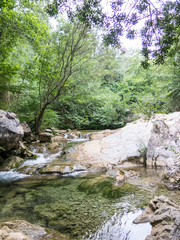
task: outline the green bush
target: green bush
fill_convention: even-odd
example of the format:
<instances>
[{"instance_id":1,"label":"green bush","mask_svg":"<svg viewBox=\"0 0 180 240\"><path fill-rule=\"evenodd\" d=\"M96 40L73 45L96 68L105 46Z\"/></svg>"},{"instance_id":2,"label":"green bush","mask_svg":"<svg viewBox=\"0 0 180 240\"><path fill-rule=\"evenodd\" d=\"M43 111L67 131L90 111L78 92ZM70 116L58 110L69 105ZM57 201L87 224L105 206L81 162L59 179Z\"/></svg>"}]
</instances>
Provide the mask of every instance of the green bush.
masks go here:
<instances>
[{"instance_id":1,"label":"green bush","mask_svg":"<svg viewBox=\"0 0 180 240\"><path fill-rule=\"evenodd\" d=\"M54 111L50 109L47 109L44 114L42 122L42 129L56 127L58 126L59 117L57 113Z\"/></svg>"}]
</instances>

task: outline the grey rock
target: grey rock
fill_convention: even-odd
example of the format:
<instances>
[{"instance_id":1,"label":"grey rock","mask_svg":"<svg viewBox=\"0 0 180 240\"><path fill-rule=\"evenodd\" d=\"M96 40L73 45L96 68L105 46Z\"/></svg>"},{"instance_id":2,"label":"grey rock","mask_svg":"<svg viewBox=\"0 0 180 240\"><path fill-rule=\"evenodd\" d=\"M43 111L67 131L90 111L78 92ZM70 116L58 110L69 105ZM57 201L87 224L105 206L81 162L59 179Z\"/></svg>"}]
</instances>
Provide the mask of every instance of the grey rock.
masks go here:
<instances>
[{"instance_id":1,"label":"grey rock","mask_svg":"<svg viewBox=\"0 0 180 240\"><path fill-rule=\"evenodd\" d=\"M18 156L14 156L13 155L9 156L4 162L3 160L3 164L0 169L0 170L7 171L11 170L10 169L18 167L18 166L25 160L21 158Z\"/></svg>"},{"instance_id":2,"label":"grey rock","mask_svg":"<svg viewBox=\"0 0 180 240\"><path fill-rule=\"evenodd\" d=\"M50 229L46 229L38 225L35 225L25 221L21 220L16 220L12 221L6 222L1 222L0 225L0 239L7 240L34 240L32 239L39 240L70 240L68 236L55 231Z\"/></svg>"},{"instance_id":3,"label":"grey rock","mask_svg":"<svg viewBox=\"0 0 180 240\"><path fill-rule=\"evenodd\" d=\"M173 188L180 188L180 112L176 112L169 114L158 114L153 118L148 121L142 119L128 124L123 128L113 131L109 130L103 131L97 133L91 134L90 139L91 141L83 143L79 146L77 151L67 154L67 159L71 159L79 162L88 168L91 167L97 168L98 167L105 167L108 169L112 169L117 167L132 166L139 164L145 164L149 167L159 167L164 168L164 176L167 183Z\"/></svg>"},{"instance_id":4,"label":"grey rock","mask_svg":"<svg viewBox=\"0 0 180 240\"><path fill-rule=\"evenodd\" d=\"M41 143L46 142L50 142L53 136L53 134L45 132L43 132L39 134L39 138L40 142L43 142Z\"/></svg>"},{"instance_id":5,"label":"grey rock","mask_svg":"<svg viewBox=\"0 0 180 240\"><path fill-rule=\"evenodd\" d=\"M14 113L1 110L0 111L0 146L6 151L8 151L17 146L19 142L23 137L24 136L24 132L23 128L20 123L19 119L17 117Z\"/></svg>"},{"instance_id":6,"label":"grey rock","mask_svg":"<svg viewBox=\"0 0 180 240\"><path fill-rule=\"evenodd\" d=\"M143 213L137 218L134 221L134 223L142 223L147 221L151 222L152 227L151 235L147 236L146 240L179 240L180 238L180 208L173 202L167 198L163 196L159 196L161 197L156 197L152 200L150 202Z\"/></svg>"},{"instance_id":7,"label":"grey rock","mask_svg":"<svg viewBox=\"0 0 180 240\"><path fill-rule=\"evenodd\" d=\"M22 126L24 131L24 135L23 140L27 142L28 143L29 143L35 140L35 136L32 132L30 128L26 122L22 122L21 125Z\"/></svg>"},{"instance_id":8,"label":"grey rock","mask_svg":"<svg viewBox=\"0 0 180 240\"><path fill-rule=\"evenodd\" d=\"M45 129L45 132L50 133L52 133L52 130L50 129Z\"/></svg>"}]
</instances>

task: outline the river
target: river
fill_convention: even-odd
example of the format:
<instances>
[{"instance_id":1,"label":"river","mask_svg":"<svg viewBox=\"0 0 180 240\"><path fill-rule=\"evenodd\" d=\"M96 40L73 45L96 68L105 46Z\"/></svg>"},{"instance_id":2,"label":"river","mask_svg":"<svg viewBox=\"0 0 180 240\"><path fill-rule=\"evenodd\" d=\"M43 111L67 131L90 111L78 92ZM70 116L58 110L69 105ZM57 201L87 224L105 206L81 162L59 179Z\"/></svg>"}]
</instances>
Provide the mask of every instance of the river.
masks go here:
<instances>
[{"instance_id":1,"label":"river","mask_svg":"<svg viewBox=\"0 0 180 240\"><path fill-rule=\"evenodd\" d=\"M30 148L37 153L38 158L34 160L27 159L18 169L14 169L7 172L3 171L0 172L0 209L1 221L7 221L16 219L20 219L28 221L34 224L38 224L44 227L53 229L66 234L72 239L115 240L145 240L146 236L150 233L151 227L149 223L141 224L133 224L133 220L140 215L144 208L153 197L162 194L179 201L180 197L176 192L167 190L159 181L160 170L140 168L134 169L140 173L121 187L114 186L112 178L107 177L105 173L96 173L84 171L75 171L66 175L54 174L40 174L36 171L31 174L20 170L35 166L35 169L40 169L46 164L52 161L58 156L62 155L62 149L55 153L50 153L45 143L40 145L45 150L38 152L41 147L34 145ZM80 143L84 139L73 140L74 144ZM72 141L69 141L67 149L72 149Z\"/></svg>"}]
</instances>

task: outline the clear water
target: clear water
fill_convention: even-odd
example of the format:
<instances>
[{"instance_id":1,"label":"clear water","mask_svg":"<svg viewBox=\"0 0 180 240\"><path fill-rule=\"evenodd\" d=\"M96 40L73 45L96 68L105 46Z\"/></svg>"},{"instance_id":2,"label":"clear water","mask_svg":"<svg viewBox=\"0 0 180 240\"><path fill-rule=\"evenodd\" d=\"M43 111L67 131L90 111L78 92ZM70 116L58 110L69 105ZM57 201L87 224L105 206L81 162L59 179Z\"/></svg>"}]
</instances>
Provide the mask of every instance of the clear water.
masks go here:
<instances>
[{"instance_id":1,"label":"clear water","mask_svg":"<svg viewBox=\"0 0 180 240\"><path fill-rule=\"evenodd\" d=\"M129 222L132 218L132 216L127 214L137 210L144 202L142 197L142 193L138 191L136 201L134 198L135 191L128 194L127 193L117 198L111 198L103 196L103 193L105 186L99 189L97 193L90 194L85 191L81 191L78 189L79 185L86 181L91 181L100 176L95 174L91 175L82 173L84 174L76 177L68 177L64 178L57 176L33 176L9 183L1 183L0 188L0 209L1 221L8 221L11 219L21 219L29 221L29 222L53 229L62 233L68 234L73 239L110 239L115 240L117 237L126 235L126 226L128 227L127 231L131 231L131 226ZM128 220L126 224L123 218L123 214ZM125 233L120 230L125 229Z\"/></svg>"},{"instance_id":2,"label":"clear water","mask_svg":"<svg viewBox=\"0 0 180 240\"><path fill-rule=\"evenodd\" d=\"M151 176L151 183L158 180L158 175L148 172L141 176L140 182L144 182L144 186L140 185L135 187L132 185L125 185L122 192L118 195L107 195L108 184L104 184L100 179L100 184L96 185L95 180L105 176L95 174L83 173L75 177L69 176L65 178L64 177L47 175L48 176L31 176L12 182L0 182L0 211L1 221L8 221L11 219L22 219L60 232L69 235L71 239L116 240L144 240L151 230L150 224L133 224L132 221L140 214L142 210L155 195L167 195L173 199L179 201L180 197L176 192L169 192L159 184L153 191L147 188L147 182ZM88 182L87 188L82 189L83 184Z\"/></svg>"},{"instance_id":3,"label":"clear water","mask_svg":"<svg viewBox=\"0 0 180 240\"><path fill-rule=\"evenodd\" d=\"M105 175L99 174L93 174L82 172L75 172L64 177L57 175L29 175L20 173L15 170L4 172L0 172L0 211L1 221L8 221L12 219L19 219L26 220L32 223L41 225L69 235L71 239L102 240L144 240L151 230L150 224L132 224L133 220L142 212L142 210L154 196L161 195L165 195L180 203L180 197L179 192L170 192L162 186L159 180L159 172L151 169L138 168L139 176L131 179L128 184L121 188L111 186L112 180L103 181ZM34 160L28 160L24 162L23 166L31 166L36 165L41 166L51 161L61 154L61 151L54 154L45 154L47 150L45 149L44 153L38 153L38 158Z\"/></svg>"},{"instance_id":4,"label":"clear water","mask_svg":"<svg viewBox=\"0 0 180 240\"><path fill-rule=\"evenodd\" d=\"M123 214L124 215L115 213L96 233L91 235L88 239L97 240L97 239L102 240L143 240L147 237L146 236L150 234L152 228L150 224L149 223L137 224L133 224L133 220L137 217L142 213L142 210L137 210L134 212L126 212Z\"/></svg>"}]
</instances>

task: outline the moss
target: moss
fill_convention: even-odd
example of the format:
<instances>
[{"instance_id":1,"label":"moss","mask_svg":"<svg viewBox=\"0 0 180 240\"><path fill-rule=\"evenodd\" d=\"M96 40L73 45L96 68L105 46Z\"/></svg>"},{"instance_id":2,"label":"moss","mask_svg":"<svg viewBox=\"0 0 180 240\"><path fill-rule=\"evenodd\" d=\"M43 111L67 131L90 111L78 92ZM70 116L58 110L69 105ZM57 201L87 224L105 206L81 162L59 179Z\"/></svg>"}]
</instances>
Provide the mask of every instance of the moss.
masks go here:
<instances>
[{"instance_id":1,"label":"moss","mask_svg":"<svg viewBox=\"0 0 180 240\"><path fill-rule=\"evenodd\" d=\"M114 179L109 177L103 176L97 178L83 181L78 187L77 189L80 191L85 192L88 194L100 194L104 197L111 198L119 198L129 194L134 193L138 191L138 189L136 186L127 183L122 186L114 186Z\"/></svg>"},{"instance_id":2,"label":"moss","mask_svg":"<svg viewBox=\"0 0 180 240\"><path fill-rule=\"evenodd\" d=\"M98 177L94 179L90 179L82 181L82 182L78 187L77 189L80 191L85 192L88 194L93 194L103 192L105 190L111 189L113 184L114 179L107 177Z\"/></svg>"},{"instance_id":3,"label":"moss","mask_svg":"<svg viewBox=\"0 0 180 240\"><path fill-rule=\"evenodd\" d=\"M38 158L38 157L35 153L34 155L29 157L30 159L34 159Z\"/></svg>"},{"instance_id":4,"label":"moss","mask_svg":"<svg viewBox=\"0 0 180 240\"><path fill-rule=\"evenodd\" d=\"M103 196L105 197L112 198L118 198L123 197L129 194L136 193L139 189L135 186L131 184L126 183L122 186L117 187L115 186L111 186L113 187L107 190L106 188L103 192Z\"/></svg>"}]
</instances>

